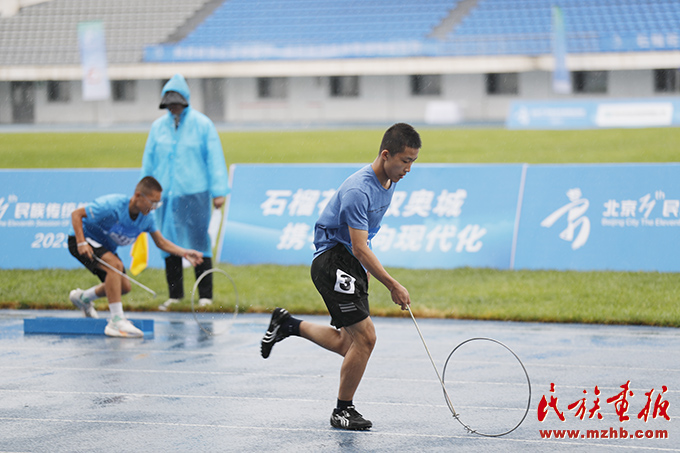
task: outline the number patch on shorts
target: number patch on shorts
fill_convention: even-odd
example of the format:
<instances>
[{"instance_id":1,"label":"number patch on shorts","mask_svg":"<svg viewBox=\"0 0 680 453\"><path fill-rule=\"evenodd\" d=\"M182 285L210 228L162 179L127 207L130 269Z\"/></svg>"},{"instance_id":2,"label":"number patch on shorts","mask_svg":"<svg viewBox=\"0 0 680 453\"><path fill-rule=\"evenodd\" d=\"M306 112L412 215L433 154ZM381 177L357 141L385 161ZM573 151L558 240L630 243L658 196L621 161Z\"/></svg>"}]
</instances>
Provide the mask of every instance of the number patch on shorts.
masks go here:
<instances>
[{"instance_id":1,"label":"number patch on shorts","mask_svg":"<svg viewBox=\"0 0 680 453\"><path fill-rule=\"evenodd\" d=\"M334 289L337 292L348 294L355 294L355 283L356 279L350 275L340 269L337 269L336 274L336 281Z\"/></svg>"}]
</instances>

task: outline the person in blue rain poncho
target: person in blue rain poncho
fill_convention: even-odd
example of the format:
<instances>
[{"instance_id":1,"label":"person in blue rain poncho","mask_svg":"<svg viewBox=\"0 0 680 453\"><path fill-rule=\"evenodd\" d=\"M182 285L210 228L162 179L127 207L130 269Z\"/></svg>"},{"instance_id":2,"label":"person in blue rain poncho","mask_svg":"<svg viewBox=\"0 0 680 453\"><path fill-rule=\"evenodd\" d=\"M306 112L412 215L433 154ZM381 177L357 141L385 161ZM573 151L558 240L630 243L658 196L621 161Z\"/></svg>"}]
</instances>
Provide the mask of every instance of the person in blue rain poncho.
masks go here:
<instances>
[{"instance_id":1,"label":"person in blue rain poncho","mask_svg":"<svg viewBox=\"0 0 680 453\"><path fill-rule=\"evenodd\" d=\"M176 74L162 88L160 108L167 109L167 114L153 122L145 147L142 165L142 176L153 176L164 186L162 205L156 212L156 220L163 235L171 241L183 247L195 249L203 253L203 263L195 268L196 279L204 272L212 268L212 257L211 242L208 231L211 214L211 203L216 210L221 208L229 191L227 169L221 142L213 122L205 115L191 107L189 86L182 75ZM164 253L169 299L158 308L164 311L184 297L182 258ZM207 274L199 285L199 305L204 306L212 303L212 274Z\"/></svg>"}]
</instances>

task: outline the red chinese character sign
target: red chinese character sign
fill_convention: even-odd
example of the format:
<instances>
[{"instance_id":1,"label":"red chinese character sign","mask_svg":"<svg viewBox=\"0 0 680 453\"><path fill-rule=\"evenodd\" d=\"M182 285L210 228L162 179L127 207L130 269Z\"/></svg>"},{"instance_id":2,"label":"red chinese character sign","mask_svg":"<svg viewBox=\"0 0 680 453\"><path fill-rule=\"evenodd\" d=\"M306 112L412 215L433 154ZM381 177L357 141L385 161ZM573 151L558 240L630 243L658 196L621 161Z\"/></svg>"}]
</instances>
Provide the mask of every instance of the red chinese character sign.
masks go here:
<instances>
[{"instance_id":1,"label":"red chinese character sign","mask_svg":"<svg viewBox=\"0 0 680 453\"><path fill-rule=\"evenodd\" d=\"M670 421L671 417L668 412L670 403L664 396L669 387L663 385L654 399L655 388L643 394L646 396L646 403L637 415L637 418L645 422L658 418ZM593 392L595 397L589 410L588 405L587 390L581 391L584 396L567 405L567 410L574 412L574 417L585 421L587 413L589 419L604 420L601 411L600 399L601 391L596 385ZM628 414L631 402L636 393L631 390L631 381L627 380L625 384L619 385L620 391L606 399L606 403L612 405L619 422L623 423L632 420ZM549 398L544 394L539 402L537 410L537 417L539 422L544 422L551 413L562 422L567 421L564 413L560 408L555 383L550 383Z\"/></svg>"}]
</instances>

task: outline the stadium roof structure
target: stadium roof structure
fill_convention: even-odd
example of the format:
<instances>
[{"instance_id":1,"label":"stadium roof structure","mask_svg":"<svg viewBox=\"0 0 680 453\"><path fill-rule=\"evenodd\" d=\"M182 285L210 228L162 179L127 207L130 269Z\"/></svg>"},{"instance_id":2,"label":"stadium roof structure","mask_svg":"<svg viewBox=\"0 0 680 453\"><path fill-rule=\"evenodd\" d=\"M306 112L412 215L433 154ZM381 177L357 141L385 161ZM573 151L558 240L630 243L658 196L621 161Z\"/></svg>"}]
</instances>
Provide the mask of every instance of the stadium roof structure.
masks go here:
<instances>
[{"instance_id":1,"label":"stadium roof structure","mask_svg":"<svg viewBox=\"0 0 680 453\"><path fill-rule=\"evenodd\" d=\"M642 69L680 67L680 2L667 0L420 0L120 0L22 0L31 4L9 17L0 17L0 80L42 80L81 79L77 31L79 22L100 20L104 23L110 78L117 79L165 78L169 71L181 71L188 77L229 77L327 75L366 75L548 71L553 70L552 41L553 5L561 8L566 36L569 68L573 70Z\"/></svg>"}]
</instances>

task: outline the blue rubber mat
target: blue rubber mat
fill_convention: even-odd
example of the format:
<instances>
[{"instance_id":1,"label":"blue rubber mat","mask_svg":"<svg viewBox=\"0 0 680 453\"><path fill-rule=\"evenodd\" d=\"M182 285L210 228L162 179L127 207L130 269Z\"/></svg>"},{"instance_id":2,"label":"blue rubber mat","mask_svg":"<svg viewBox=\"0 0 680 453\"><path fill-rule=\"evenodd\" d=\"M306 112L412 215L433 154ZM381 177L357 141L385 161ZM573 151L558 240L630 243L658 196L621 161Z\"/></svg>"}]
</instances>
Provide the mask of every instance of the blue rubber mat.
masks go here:
<instances>
[{"instance_id":1,"label":"blue rubber mat","mask_svg":"<svg viewBox=\"0 0 680 453\"><path fill-rule=\"evenodd\" d=\"M67 335L71 334L78 335L104 335L105 328L108 321L105 319L81 318L48 317L24 318L24 334L52 334ZM131 323L141 330L147 338L152 337L154 333L154 321L150 319L143 320L129 319Z\"/></svg>"}]
</instances>

